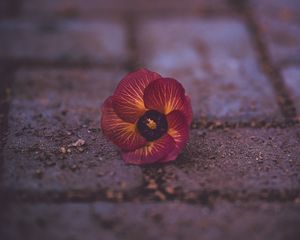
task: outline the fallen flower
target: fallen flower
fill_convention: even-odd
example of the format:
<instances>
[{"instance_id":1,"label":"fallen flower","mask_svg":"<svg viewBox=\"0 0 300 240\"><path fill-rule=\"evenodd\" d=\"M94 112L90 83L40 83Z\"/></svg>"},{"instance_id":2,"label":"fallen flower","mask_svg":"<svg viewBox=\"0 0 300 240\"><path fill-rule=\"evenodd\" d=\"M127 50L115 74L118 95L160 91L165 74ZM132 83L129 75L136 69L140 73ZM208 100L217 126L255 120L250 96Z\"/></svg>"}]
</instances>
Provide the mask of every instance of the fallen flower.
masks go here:
<instances>
[{"instance_id":1,"label":"fallen flower","mask_svg":"<svg viewBox=\"0 0 300 240\"><path fill-rule=\"evenodd\" d=\"M189 136L189 126L192 120L192 111L189 97L185 95L185 91L181 84L175 79L161 77L158 73L152 72L146 69L142 69L129 74L121 80L113 95L107 98L102 107L101 127L104 135L121 149L123 160L127 163L140 165L158 162L166 162L175 160L186 144Z\"/></svg>"}]
</instances>

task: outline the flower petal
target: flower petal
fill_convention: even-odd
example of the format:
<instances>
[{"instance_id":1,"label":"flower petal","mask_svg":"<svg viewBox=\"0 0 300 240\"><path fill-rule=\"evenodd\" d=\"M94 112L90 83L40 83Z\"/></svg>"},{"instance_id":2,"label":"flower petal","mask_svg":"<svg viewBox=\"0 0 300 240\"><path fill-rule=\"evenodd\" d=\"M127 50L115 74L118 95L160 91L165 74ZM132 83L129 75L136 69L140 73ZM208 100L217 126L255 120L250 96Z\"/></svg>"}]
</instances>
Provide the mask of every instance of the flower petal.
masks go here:
<instances>
[{"instance_id":1,"label":"flower petal","mask_svg":"<svg viewBox=\"0 0 300 240\"><path fill-rule=\"evenodd\" d=\"M175 160L178 155L182 150L186 144L188 140L189 136L189 127L186 118L183 113L177 110L176 110L171 112L171 113L167 115L167 119L169 128L168 133L174 140L175 142L175 148L164 158L159 162L165 162Z\"/></svg>"},{"instance_id":2,"label":"flower petal","mask_svg":"<svg viewBox=\"0 0 300 240\"><path fill-rule=\"evenodd\" d=\"M180 83L174 79L168 78L160 78L150 83L145 90L144 95L144 101L146 108L156 110L165 114L166 115L174 110L183 110L185 101L185 93L184 89Z\"/></svg>"},{"instance_id":3,"label":"flower petal","mask_svg":"<svg viewBox=\"0 0 300 240\"><path fill-rule=\"evenodd\" d=\"M150 71L146 69L141 69L137 71L129 74L124 78L120 82L113 96L113 106L117 114L125 121L133 123L145 112L145 108L143 98L145 88L149 85L149 83L161 77L159 74Z\"/></svg>"},{"instance_id":4,"label":"flower petal","mask_svg":"<svg viewBox=\"0 0 300 240\"><path fill-rule=\"evenodd\" d=\"M106 137L119 147L124 150L131 151L141 147L146 144L146 140L139 134L135 124L126 122L119 118L115 112L112 106L112 97L109 97L104 103L102 107L101 129Z\"/></svg>"},{"instance_id":5,"label":"flower petal","mask_svg":"<svg viewBox=\"0 0 300 240\"><path fill-rule=\"evenodd\" d=\"M145 146L134 151L128 152L123 152L122 154L123 160L127 163L140 165L153 163L158 161L168 154L175 146L175 143L173 139L170 135L166 134L164 136L157 140L152 142L150 142Z\"/></svg>"}]
</instances>

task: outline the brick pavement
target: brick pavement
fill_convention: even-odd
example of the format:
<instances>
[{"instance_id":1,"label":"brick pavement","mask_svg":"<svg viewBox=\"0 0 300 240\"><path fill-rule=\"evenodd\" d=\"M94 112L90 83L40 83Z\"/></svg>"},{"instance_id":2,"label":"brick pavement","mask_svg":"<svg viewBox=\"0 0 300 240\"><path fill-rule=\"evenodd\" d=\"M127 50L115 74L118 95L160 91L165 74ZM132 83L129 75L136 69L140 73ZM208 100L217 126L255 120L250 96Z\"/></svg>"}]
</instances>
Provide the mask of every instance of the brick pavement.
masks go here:
<instances>
[{"instance_id":1,"label":"brick pavement","mask_svg":"<svg viewBox=\"0 0 300 240\"><path fill-rule=\"evenodd\" d=\"M300 18L300 1L277 1L279 0L271 1L256 1L256 0L252 2L252 6L255 10L255 16L257 17L259 26L261 30L262 35L265 42L269 51L272 62L280 67L284 65L300 61L300 28L299 24Z\"/></svg>"},{"instance_id":2,"label":"brick pavement","mask_svg":"<svg viewBox=\"0 0 300 240\"><path fill-rule=\"evenodd\" d=\"M5 59L19 61L61 62L65 64L69 62L89 63L116 64L125 60L127 54L126 41L126 33L123 24L116 21L86 21L66 20L58 21L52 20L37 22L26 20L3 20L0 26L1 36L1 48L0 59Z\"/></svg>"},{"instance_id":3,"label":"brick pavement","mask_svg":"<svg viewBox=\"0 0 300 240\"><path fill-rule=\"evenodd\" d=\"M141 62L167 76L173 76L181 80L186 87L187 92L191 96L195 118L205 117L211 119L215 118L236 121L267 120L271 121L281 117L275 99L273 89L259 68L254 49L244 24L236 19L226 18L207 19L203 18L173 18L150 20L140 23L137 36Z\"/></svg>"},{"instance_id":4,"label":"brick pavement","mask_svg":"<svg viewBox=\"0 0 300 240\"><path fill-rule=\"evenodd\" d=\"M94 240L96 235L100 239L145 239L149 240L156 239L189 239L194 240L199 239L199 232L201 232L201 239L224 239L224 235L229 239L272 239L276 240L287 239L293 239L299 232L294 226L299 223L299 205L291 203L284 204L257 202L242 205L220 201L214 208L178 203L122 203L116 204L99 202L86 204L78 203L70 203L62 205L48 204L39 204L33 207L27 204L19 204L5 213L18 216L18 220L5 216L9 227L5 231L7 239L19 239L26 236L22 239L79 239ZM274 234L274 229L277 229L277 235ZM252 233L245 236L245 232Z\"/></svg>"},{"instance_id":5,"label":"brick pavement","mask_svg":"<svg viewBox=\"0 0 300 240\"><path fill-rule=\"evenodd\" d=\"M127 0L129 1L115 0L108 1L102 0L88 0L84 1L78 0L67 0L63 1L55 0L46 0L44 1L34 0L24 1L20 9L20 15L31 17L37 16L60 17L79 16L83 18L95 18L99 17L99 14L104 15L108 15L112 13L123 14L133 13L142 15L147 14L159 14L163 15L176 13L177 14L182 14L201 13L208 10L213 11L223 11L227 12L231 11L231 6L227 4L225 0L205 0L201 1L193 0L187 0L183 2L179 0L168 0L160 1L156 0L152 1L144 0Z\"/></svg>"},{"instance_id":6,"label":"brick pavement","mask_svg":"<svg viewBox=\"0 0 300 240\"><path fill-rule=\"evenodd\" d=\"M0 107L1 204L0 239L158 239L298 239L300 218L300 138L299 45L298 2L293 0L259 1L254 0L242 1L168 1L97 1L3 0L1 4L0 20ZM101 102L110 95L118 82L125 73L140 66L146 67L165 75L175 77L183 83L192 100L194 116L190 140L186 148L176 161L166 165L128 166L123 163L116 148L104 139L99 128Z\"/></svg>"}]
</instances>

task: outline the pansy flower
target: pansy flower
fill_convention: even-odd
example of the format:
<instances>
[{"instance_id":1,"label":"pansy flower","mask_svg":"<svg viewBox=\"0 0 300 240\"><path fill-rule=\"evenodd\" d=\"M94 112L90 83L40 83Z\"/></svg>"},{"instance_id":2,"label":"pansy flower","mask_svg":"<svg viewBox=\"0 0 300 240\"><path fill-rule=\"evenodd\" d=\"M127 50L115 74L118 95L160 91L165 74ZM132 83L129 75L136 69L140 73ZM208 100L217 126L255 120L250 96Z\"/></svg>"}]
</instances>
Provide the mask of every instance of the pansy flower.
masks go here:
<instances>
[{"instance_id":1,"label":"pansy flower","mask_svg":"<svg viewBox=\"0 0 300 240\"><path fill-rule=\"evenodd\" d=\"M189 97L185 95L185 91L183 87L177 80L170 78L165 78L154 72L145 69L141 69L135 72L130 73L121 80L113 95L107 98L102 107L101 129L106 137L121 149L123 159L126 163L133 164L148 164L158 162L160 163L175 160L186 144L189 136L189 126L192 120L192 111Z\"/></svg>"}]
</instances>

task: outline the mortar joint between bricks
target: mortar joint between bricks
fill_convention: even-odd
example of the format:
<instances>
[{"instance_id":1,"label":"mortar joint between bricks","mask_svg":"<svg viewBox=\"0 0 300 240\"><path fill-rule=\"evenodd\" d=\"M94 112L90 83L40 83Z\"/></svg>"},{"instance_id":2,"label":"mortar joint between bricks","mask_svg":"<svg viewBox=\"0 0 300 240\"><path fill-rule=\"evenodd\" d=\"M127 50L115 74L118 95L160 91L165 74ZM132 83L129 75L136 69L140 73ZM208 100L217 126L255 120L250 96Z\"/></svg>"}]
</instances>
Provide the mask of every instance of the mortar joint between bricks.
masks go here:
<instances>
[{"instance_id":1,"label":"mortar joint between bricks","mask_svg":"<svg viewBox=\"0 0 300 240\"><path fill-rule=\"evenodd\" d=\"M244 16L246 24L250 32L250 36L256 51L258 60L263 71L266 75L268 80L275 91L277 103L284 118L287 125L294 125L299 122L295 120L296 118L296 108L294 103L289 95L287 88L285 85L279 69L272 62L269 56L266 44L263 39L256 20L249 0L228 0L231 5L239 12Z\"/></svg>"}]
</instances>

